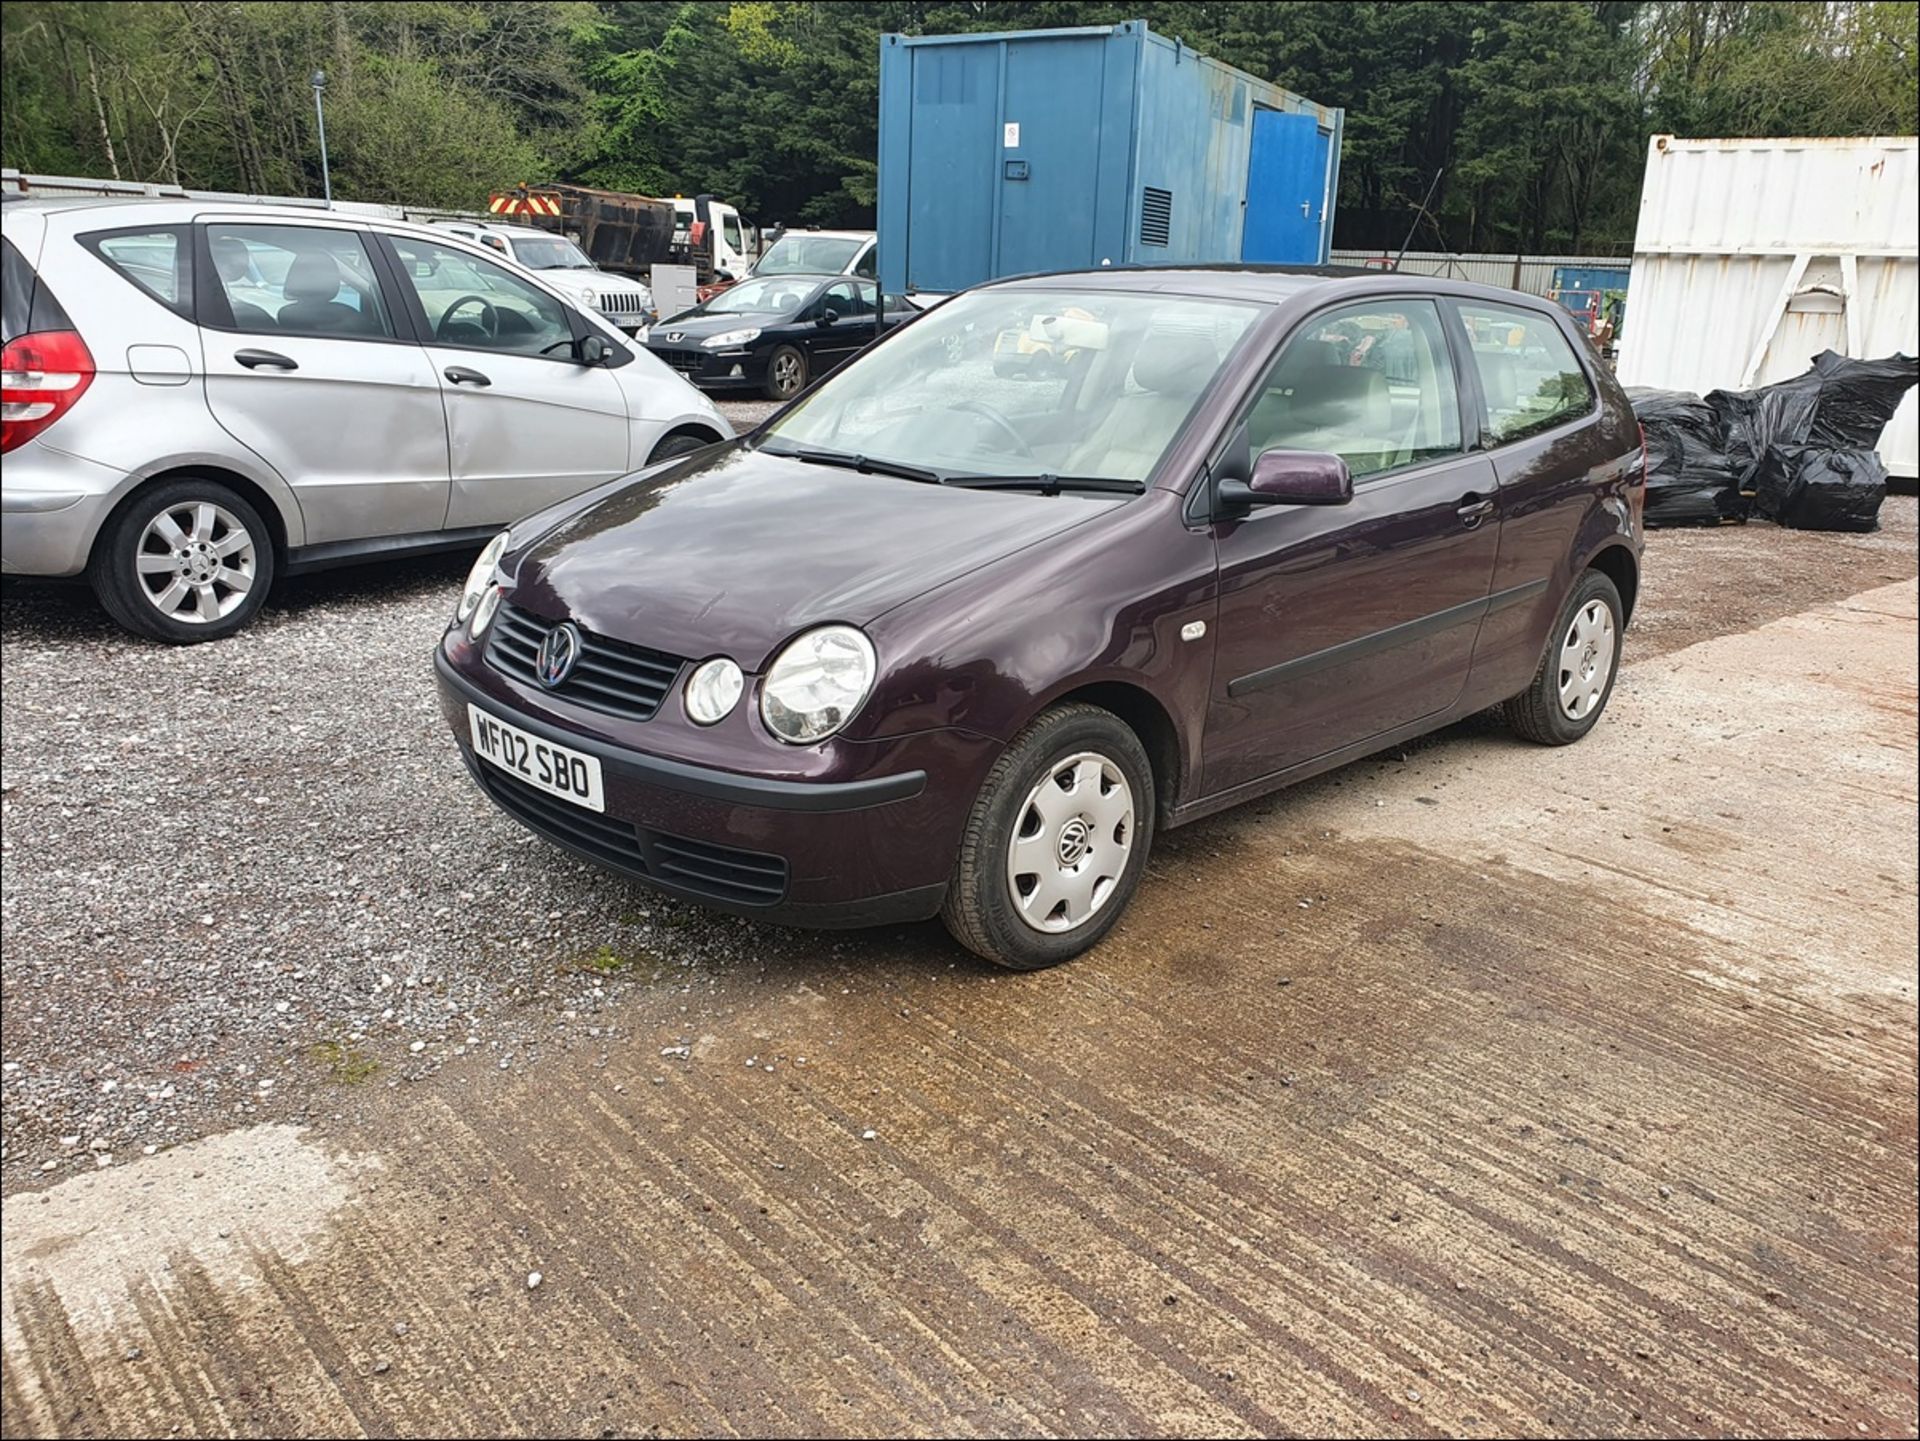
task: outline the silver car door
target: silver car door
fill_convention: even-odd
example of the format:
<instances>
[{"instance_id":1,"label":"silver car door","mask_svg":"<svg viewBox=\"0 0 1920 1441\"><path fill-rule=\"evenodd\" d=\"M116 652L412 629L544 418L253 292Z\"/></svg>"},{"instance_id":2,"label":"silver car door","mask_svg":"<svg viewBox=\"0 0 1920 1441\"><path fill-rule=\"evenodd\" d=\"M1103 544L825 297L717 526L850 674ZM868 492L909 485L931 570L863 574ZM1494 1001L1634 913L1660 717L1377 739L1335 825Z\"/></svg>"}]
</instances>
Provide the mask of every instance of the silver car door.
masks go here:
<instances>
[{"instance_id":1,"label":"silver car door","mask_svg":"<svg viewBox=\"0 0 1920 1441\"><path fill-rule=\"evenodd\" d=\"M448 525L454 527L508 522L631 469L629 416L624 392L608 368L580 364L572 355L575 320L564 303L529 279L463 249L406 233L381 232L426 340L426 352L441 382L449 430L452 485Z\"/></svg>"},{"instance_id":2,"label":"silver car door","mask_svg":"<svg viewBox=\"0 0 1920 1441\"><path fill-rule=\"evenodd\" d=\"M449 491L447 427L435 368L423 348L412 340L375 268L364 231L347 225L263 223L207 218L197 227L202 271L218 283L200 287L197 302L209 407L220 425L280 474L295 491L309 543L438 531L446 521Z\"/></svg>"}]
</instances>

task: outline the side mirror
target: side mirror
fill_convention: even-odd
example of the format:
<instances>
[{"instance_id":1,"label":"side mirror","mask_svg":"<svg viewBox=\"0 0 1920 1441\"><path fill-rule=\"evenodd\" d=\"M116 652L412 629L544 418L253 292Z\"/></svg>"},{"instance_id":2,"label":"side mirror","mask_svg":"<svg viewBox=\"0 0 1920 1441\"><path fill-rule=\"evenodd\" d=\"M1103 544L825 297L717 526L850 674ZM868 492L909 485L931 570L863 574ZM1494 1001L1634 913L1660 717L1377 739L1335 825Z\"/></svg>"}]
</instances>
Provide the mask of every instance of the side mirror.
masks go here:
<instances>
[{"instance_id":1,"label":"side mirror","mask_svg":"<svg viewBox=\"0 0 1920 1441\"><path fill-rule=\"evenodd\" d=\"M840 318L838 312L829 308L823 311L815 323L822 326L831 325Z\"/></svg>"},{"instance_id":2,"label":"side mirror","mask_svg":"<svg viewBox=\"0 0 1920 1441\"><path fill-rule=\"evenodd\" d=\"M611 351L605 339L597 334L588 334L579 341L576 348L576 358L582 366L592 367L605 365Z\"/></svg>"},{"instance_id":3,"label":"side mirror","mask_svg":"<svg viewBox=\"0 0 1920 1441\"><path fill-rule=\"evenodd\" d=\"M1353 499L1353 484L1348 466L1339 456L1327 453L1270 448L1257 456L1249 480L1222 479L1217 491L1221 507L1230 515L1244 513L1252 508L1280 504L1303 505L1343 505Z\"/></svg>"}]
</instances>

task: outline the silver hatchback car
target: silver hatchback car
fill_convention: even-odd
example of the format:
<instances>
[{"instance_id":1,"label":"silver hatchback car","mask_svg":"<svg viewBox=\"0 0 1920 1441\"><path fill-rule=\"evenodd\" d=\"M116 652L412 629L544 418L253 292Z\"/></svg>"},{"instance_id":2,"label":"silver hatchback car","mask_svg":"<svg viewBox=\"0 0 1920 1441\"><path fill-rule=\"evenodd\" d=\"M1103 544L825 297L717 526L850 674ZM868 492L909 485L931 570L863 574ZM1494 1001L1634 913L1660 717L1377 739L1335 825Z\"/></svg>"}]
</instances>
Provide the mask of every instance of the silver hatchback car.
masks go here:
<instances>
[{"instance_id":1,"label":"silver hatchback car","mask_svg":"<svg viewBox=\"0 0 1920 1441\"><path fill-rule=\"evenodd\" d=\"M171 642L226 636L252 620L276 576L404 553L481 545L508 522L619 475L729 437L732 429L710 401L658 361L534 276L443 230L291 206L9 198L0 213L4 275L4 466L0 473L0 569L8 575L87 577L108 612L130 630Z\"/></svg>"}]
</instances>

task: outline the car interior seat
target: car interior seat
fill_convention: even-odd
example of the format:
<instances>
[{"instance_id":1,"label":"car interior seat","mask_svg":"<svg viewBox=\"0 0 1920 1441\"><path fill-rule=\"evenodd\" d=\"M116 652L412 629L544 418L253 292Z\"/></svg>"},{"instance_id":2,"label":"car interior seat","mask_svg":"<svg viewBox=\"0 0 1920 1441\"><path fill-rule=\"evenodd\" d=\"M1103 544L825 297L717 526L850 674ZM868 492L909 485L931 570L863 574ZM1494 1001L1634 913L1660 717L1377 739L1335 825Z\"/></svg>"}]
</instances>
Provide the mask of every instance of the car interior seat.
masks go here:
<instances>
[{"instance_id":1,"label":"car interior seat","mask_svg":"<svg viewBox=\"0 0 1920 1441\"><path fill-rule=\"evenodd\" d=\"M380 334L384 332L375 316L337 300L342 284L338 262L326 251L309 251L298 253L290 265L282 289L288 301L279 314L279 328L321 334Z\"/></svg>"},{"instance_id":2,"label":"car interior seat","mask_svg":"<svg viewBox=\"0 0 1920 1441\"><path fill-rule=\"evenodd\" d=\"M1211 337L1188 332L1144 336L1130 369L1130 379L1137 392L1126 394L1111 408L1102 427L1070 466L1071 473L1143 479L1148 475L1219 365L1219 354Z\"/></svg>"},{"instance_id":3,"label":"car interior seat","mask_svg":"<svg viewBox=\"0 0 1920 1441\"><path fill-rule=\"evenodd\" d=\"M211 247L215 267L225 287L248 280L252 268L251 257L245 243L237 237L223 236L213 239ZM278 323L265 308L253 303L236 299L228 288L227 297L234 324L237 328L248 331L274 330Z\"/></svg>"}]
</instances>

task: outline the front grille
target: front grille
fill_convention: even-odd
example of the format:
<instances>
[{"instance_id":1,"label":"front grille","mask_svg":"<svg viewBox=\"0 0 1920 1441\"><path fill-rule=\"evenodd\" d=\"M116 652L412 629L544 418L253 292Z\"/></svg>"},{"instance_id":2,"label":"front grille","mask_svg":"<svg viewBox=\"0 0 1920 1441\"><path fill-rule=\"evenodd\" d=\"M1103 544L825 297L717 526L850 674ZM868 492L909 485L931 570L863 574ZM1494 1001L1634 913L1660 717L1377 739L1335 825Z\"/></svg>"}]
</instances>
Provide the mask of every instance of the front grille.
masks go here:
<instances>
[{"instance_id":1,"label":"front grille","mask_svg":"<svg viewBox=\"0 0 1920 1441\"><path fill-rule=\"evenodd\" d=\"M788 866L783 857L662 834L572 805L476 759L473 766L484 789L501 808L541 836L571 848L616 871L699 896L749 906L774 905L786 896Z\"/></svg>"},{"instance_id":2,"label":"front grille","mask_svg":"<svg viewBox=\"0 0 1920 1441\"><path fill-rule=\"evenodd\" d=\"M602 293L600 299L600 308L604 313L637 316L645 314L647 307L645 297L640 291Z\"/></svg>"},{"instance_id":3,"label":"front grille","mask_svg":"<svg viewBox=\"0 0 1920 1441\"><path fill-rule=\"evenodd\" d=\"M543 640L555 624L510 604L501 605L485 650L488 664L513 680L543 689L584 708L631 721L649 721L673 687L683 664L681 659L629 643L596 635L580 627L582 650L573 672L559 685L550 689L539 686L535 657Z\"/></svg>"},{"instance_id":4,"label":"front grille","mask_svg":"<svg viewBox=\"0 0 1920 1441\"><path fill-rule=\"evenodd\" d=\"M652 353L675 370L687 374L696 373L700 368L705 357L701 351L666 349L654 349Z\"/></svg>"}]
</instances>

